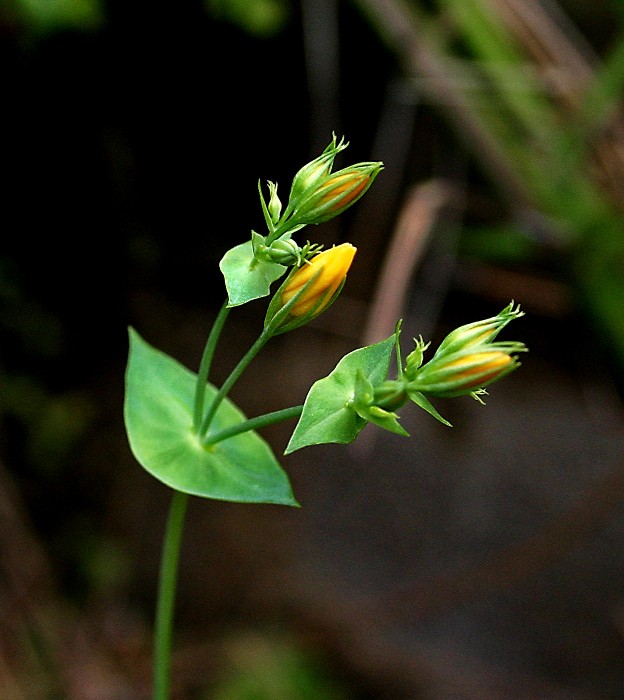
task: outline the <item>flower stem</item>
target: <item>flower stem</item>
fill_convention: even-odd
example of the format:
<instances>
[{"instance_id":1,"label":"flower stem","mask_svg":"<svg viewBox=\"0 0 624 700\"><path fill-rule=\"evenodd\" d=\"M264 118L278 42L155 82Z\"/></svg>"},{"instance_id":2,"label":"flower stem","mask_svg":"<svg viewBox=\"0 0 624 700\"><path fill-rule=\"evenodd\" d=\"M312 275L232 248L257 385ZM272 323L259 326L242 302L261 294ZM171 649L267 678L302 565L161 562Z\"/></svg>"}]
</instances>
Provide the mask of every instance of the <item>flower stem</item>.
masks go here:
<instances>
[{"instance_id":1,"label":"flower stem","mask_svg":"<svg viewBox=\"0 0 624 700\"><path fill-rule=\"evenodd\" d=\"M303 410L303 405L299 405L292 407L261 415L232 426L207 436L203 442L205 447L209 447L221 441L239 434L253 430L257 430L272 424L300 416Z\"/></svg>"},{"instance_id":2,"label":"flower stem","mask_svg":"<svg viewBox=\"0 0 624 700\"><path fill-rule=\"evenodd\" d=\"M205 393L207 380L218 341L222 330L230 310L226 301L222 306L216 318L209 335L201 360L196 384L194 408L194 421L193 425L196 433L199 431L204 410Z\"/></svg>"},{"instance_id":3,"label":"flower stem","mask_svg":"<svg viewBox=\"0 0 624 700\"><path fill-rule=\"evenodd\" d=\"M222 401L228 394L232 387L253 359L272 336L272 332L270 328L266 328L232 371L215 396L204 418L199 431L200 436L206 435L211 422L215 415Z\"/></svg>"},{"instance_id":4,"label":"flower stem","mask_svg":"<svg viewBox=\"0 0 624 700\"><path fill-rule=\"evenodd\" d=\"M188 499L188 495L174 489L164 538L159 578L159 588L157 604L155 627L153 675L153 700L168 700L169 696L171 657L171 647L175 593L181 540Z\"/></svg>"}]
</instances>

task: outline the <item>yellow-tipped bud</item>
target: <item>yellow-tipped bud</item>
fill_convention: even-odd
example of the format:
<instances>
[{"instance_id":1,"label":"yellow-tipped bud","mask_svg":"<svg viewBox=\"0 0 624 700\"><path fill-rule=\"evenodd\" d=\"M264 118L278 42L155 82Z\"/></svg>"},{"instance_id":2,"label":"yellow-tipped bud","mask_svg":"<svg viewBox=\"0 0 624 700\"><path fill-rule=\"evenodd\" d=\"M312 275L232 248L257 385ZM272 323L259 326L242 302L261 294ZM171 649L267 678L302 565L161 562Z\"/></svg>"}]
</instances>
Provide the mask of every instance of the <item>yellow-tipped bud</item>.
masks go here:
<instances>
[{"instance_id":1,"label":"yellow-tipped bud","mask_svg":"<svg viewBox=\"0 0 624 700\"><path fill-rule=\"evenodd\" d=\"M434 396L450 397L471 394L476 397L483 392L484 387L505 376L519 366L516 353L526 351L524 344L517 342L507 343L488 343L456 353L442 355L434 358L416 371L415 376L409 383L410 389Z\"/></svg>"},{"instance_id":2,"label":"yellow-tipped bud","mask_svg":"<svg viewBox=\"0 0 624 700\"><path fill-rule=\"evenodd\" d=\"M310 284L290 308L288 313L292 316L302 316L314 308L315 316L322 312L332 301L336 292L343 284L356 252L356 248L349 243L345 243L321 252L297 270L289 280L282 292L281 301L284 306L309 283Z\"/></svg>"},{"instance_id":3,"label":"yellow-tipped bud","mask_svg":"<svg viewBox=\"0 0 624 700\"><path fill-rule=\"evenodd\" d=\"M344 283L357 249L348 242L321 252L293 272L284 282L270 304L265 321L265 330L271 325L273 334L282 333L305 324L323 312L337 297Z\"/></svg>"},{"instance_id":4,"label":"yellow-tipped bud","mask_svg":"<svg viewBox=\"0 0 624 700\"><path fill-rule=\"evenodd\" d=\"M357 201L369 188L383 167L382 162L366 162L357 164L334 173L319 181L297 205L292 215L292 221L298 224L319 224L336 217Z\"/></svg>"}]
</instances>

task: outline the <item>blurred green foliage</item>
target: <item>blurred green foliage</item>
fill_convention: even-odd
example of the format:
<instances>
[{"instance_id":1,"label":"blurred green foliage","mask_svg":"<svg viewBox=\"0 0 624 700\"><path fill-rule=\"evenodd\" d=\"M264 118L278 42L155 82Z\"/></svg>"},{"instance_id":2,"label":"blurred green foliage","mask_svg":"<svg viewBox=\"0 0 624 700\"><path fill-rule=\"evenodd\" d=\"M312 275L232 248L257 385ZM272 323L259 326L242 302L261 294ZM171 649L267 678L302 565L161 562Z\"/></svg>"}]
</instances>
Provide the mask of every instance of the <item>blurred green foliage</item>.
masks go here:
<instances>
[{"instance_id":1,"label":"blurred green foliage","mask_svg":"<svg viewBox=\"0 0 624 700\"><path fill-rule=\"evenodd\" d=\"M296 641L285 636L249 631L233 637L225 646L228 659L224 671L224 678L210 691L205 696L205 700L317 700L324 697L333 700L347 700L353 696L339 681L333 678L330 670L323 661L301 647Z\"/></svg>"},{"instance_id":2,"label":"blurred green foliage","mask_svg":"<svg viewBox=\"0 0 624 700\"><path fill-rule=\"evenodd\" d=\"M0 7L0 11L6 16L13 16L25 27L36 34L46 34L65 29L93 30L101 28L106 20L106 7L105 0L4 0L4 7ZM280 32L284 27L289 16L289 0L204 0L206 11L216 19L229 22L245 32L263 38L270 38Z\"/></svg>"},{"instance_id":3,"label":"blurred green foliage","mask_svg":"<svg viewBox=\"0 0 624 700\"><path fill-rule=\"evenodd\" d=\"M206 9L217 19L228 21L245 31L256 36L267 38L274 36L283 29L289 15L289 5L287 0L205 0Z\"/></svg>"},{"instance_id":4,"label":"blurred green foliage","mask_svg":"<svg viewBox=\"0 0 624 700\"><path fill-rule=\"evenodd\" d=\"M105 20L104 6L102 0L6 0L5 12L10 11L29 29L37 33L47 33L58 30L67 29L74 29L91 30L100 28Z\"/></svg>"},{"instance_id":5,"label":"blurred green foliage","mask_svg":"<svg viewBox=\"0 0 624 700\"><path fill-rule=\"evenodd\" d=\"M446 0L379 3L372 0L356 1L399 59L403 67L436 109L448 118L502 197L499 220L491 222L490 230L481 225L473 240L466 230L463 239L463 253L494 258L499 255L508 263L522 264L543 255L555 277L565 279L576 293L578 302L624 372L624 315L621 308L624 297L624 123L621 100L624 89L624 27L614 28L610 46L591 46L559 5L529 0Z\"/></svg>"}]
</instances>

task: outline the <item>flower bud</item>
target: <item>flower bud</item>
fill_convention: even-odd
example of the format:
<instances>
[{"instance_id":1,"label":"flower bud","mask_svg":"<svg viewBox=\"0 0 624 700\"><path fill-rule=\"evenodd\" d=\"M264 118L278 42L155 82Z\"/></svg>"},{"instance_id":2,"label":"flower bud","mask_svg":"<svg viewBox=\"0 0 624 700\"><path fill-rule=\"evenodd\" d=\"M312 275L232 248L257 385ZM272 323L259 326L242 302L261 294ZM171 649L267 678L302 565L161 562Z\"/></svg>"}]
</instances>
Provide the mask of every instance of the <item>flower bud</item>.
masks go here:
<instances>
[{"instance_id":1,"label":"flower bud","mask_svg":"<svg viewBox=\"0 0 624 700\"><path fill-rule=\"evenodd\" d=\"M413 378L416 372L422 364L424 356L424 353L430 345L430 342L425 343L421 335L418 339L414 339L415 343L415 349L406 357L405 368L405 376L409 379Z\"/></svg>"},{"instance_id":2,"label":"flower bud","mask_svg":"<svg viewBox=\"0 0 624 700\"><path fill-rule=\"evenodd\" d=\"M296 271L285 287L282 293L282 301L284 305L293 298L314 277L316 278L289 310L290 316L302 316L314 308L316 315L324 310L330 303L339 287L343 284L357 249L348 242L320 253Z\"/></svg>"},{"instance_id":3,"label":"flower bud","mask_svg":"<svg viewBox=\"0 0 624 700\"><path fill-rule=\"evenodd\" d=\"M383 167L382 162L364 162L346 168L328 176L319 182L295 208L291 220L297 224L317 224L325 222L339 215L358 200L367 190Z\"/></svg>"},{"instance_id":4,"label":"flower bud","mask_svg":"<svg viewBox=\"0 0 624 700\"><path fill-rule=\"evenodd\" d=\"M334 133L332 139L329 145L325 148L322 154L301 168L294 177L292 183L288 206L288 213L296 207L300 199L311 189L315 188L319 182L328 176L331 172L336 155L341 151L347 148L348 144L344 142L343 137L336 146L336 137Z\"/></svg>"},{"instance_id":5,"label":"flower bud","mask_svg":"<svg viewBox=\"0 0 624 700\"><path fill-rule=\"evenodd\" d=\"M255 253L257 258L276 263L287 267L294 266L300 266L306 260L319 252L322 246L318 244L312 244L308 241L303 247L299 246L288 234L268 245L262 244L257 246Z\"/></svg>"},{"instance_id":6,"label":"flower bud","mask_svg":"<svg viewBox=\"0 0 624 700\"><path fill-rule=\"evenodd\" d=\"M274 242L269 245L263 244L259 245L255 251L255 256L259 259L279 264L285 266L291 266L299 263L301 259L301 248L295 241L287 237Z\"/></svg>"},{"instance_id":7,"label":"flower bud","mask_svg":"<svg viewBox=\"0 0 624 700\"><path fill-rule=\"evenodd\" d=\"M316 317L334 301L343 285L357 249L347 242L320 253L291 273L279 289L269 307L265 321L265 329L275 321L276 325L273 333L281 333L304 324ZM282 314L278 320L278 314Z\"/></svg>"},{"instance_id":8,"label":"flower bud","mask_svg":"<svg viewBox=\"0 0 624 700\"><path fill-rule=\"evenodd\" d=\"M526 351L524 344L519 342L510 342L506 343L485 343L474 348L454 353L445 353L434 357L417 371L409 383L410 390L441 397L451 397L470 394L477 398L478 394L483 393L484 387L505 376L520 365L515 353Z\"/></svg>"},{"instance_id":9,"label":"flower bud","mask_svg":"<svg viewBox=\"0 0 624 700\"><path fill-rule=\"evenodd\" d=\"M269 193L269 203L267 208L272 222L275 224L279 221L282 207L281 202L277 194L277 184L269 181L268 183Z\"/></svg>"},{"instance_id":10,"label":"flower bud","mask_svg":"<svg viewBox=\"0 0 624 700\"><path fill-rule=\"evenodd\" d=\"M502 310L497 316L464 325L454 330L446 336L436 351L436 355L443 353L452 353L478 345L493 341L500 331L512 320L524 315L519 305L515 309L513 300L509 305Z\"/></svg>"}]
</instances>

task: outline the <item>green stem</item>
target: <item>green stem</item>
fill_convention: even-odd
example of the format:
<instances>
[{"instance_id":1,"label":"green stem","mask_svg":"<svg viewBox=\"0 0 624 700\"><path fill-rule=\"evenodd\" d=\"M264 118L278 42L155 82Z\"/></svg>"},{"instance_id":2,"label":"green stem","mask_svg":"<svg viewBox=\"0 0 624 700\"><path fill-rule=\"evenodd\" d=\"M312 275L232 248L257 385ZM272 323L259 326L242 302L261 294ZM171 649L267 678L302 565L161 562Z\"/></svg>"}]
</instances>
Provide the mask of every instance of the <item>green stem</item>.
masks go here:
<instances>
[{"instance_id":1,"label":"green stem","mask_svg":"<svg viewBox=\"0 0 624 700\"><path fill-rule=\"evenodd\" d=\"M303 405L299 405L265 414L249 419L213 434L207 436L203 443L205 447L209 447L221 441L239 434L253 430L257 430L272 424L300 416L303 410Z\"/></svg>"},{"instance_id":2,"label":"green stem","mask_svg":"<svg viewBox=\"0 0 624 700\"><path fill-rule=\"evenodd\" d=\"M267 342L278 332L284 332L280 328L281 324L288 316L292 307L318 278L322 271L322 266L293 296L288 302L277 311L265 326L260 336L239 362L216 394L210 406L198 432L199 436L205 436L214 417L221 403L241 375L253 359Z\"/></svg>"},{"instance_id":3,"label":"green stem","mask_svg":"<svg viewBox=\"0 0 624 700\"><path fill-rule=\"evenodd\" d=\"M178 564L183 526L189 495L175 490L172 497L162 550L155 628L153 675L153 700L168 700L169 696L171 657L171 646L173 622L173 615Z\"/></svg>"},{"instance_id":4,"label":"green stem","mask_svg":"<svg viewBox=\"0 0 624 700\"><path fill-rule=\"evenodd\" d=\"M216 347L222 330L230 310L226 301L222 306L215 320L208 338L201 360L196 384L194 408L194 419L193 426L196 433L199 431L201 424L204 408L206 385Z\"/></svg>"},{"instance_id":5,"label":"green stem","mask_svg":"<svg viewBox=\"0 0 624 700\"><path fill-rule=\"evenodd\" d=\"M253 359L272 336L271 328L267 327L261 334L252 346L232 371L215 396L204 418L199 431L200 436L206 435L211 422L215 415L222 401L228 394L232 387Z\"/></svg>"}]
</instances>

